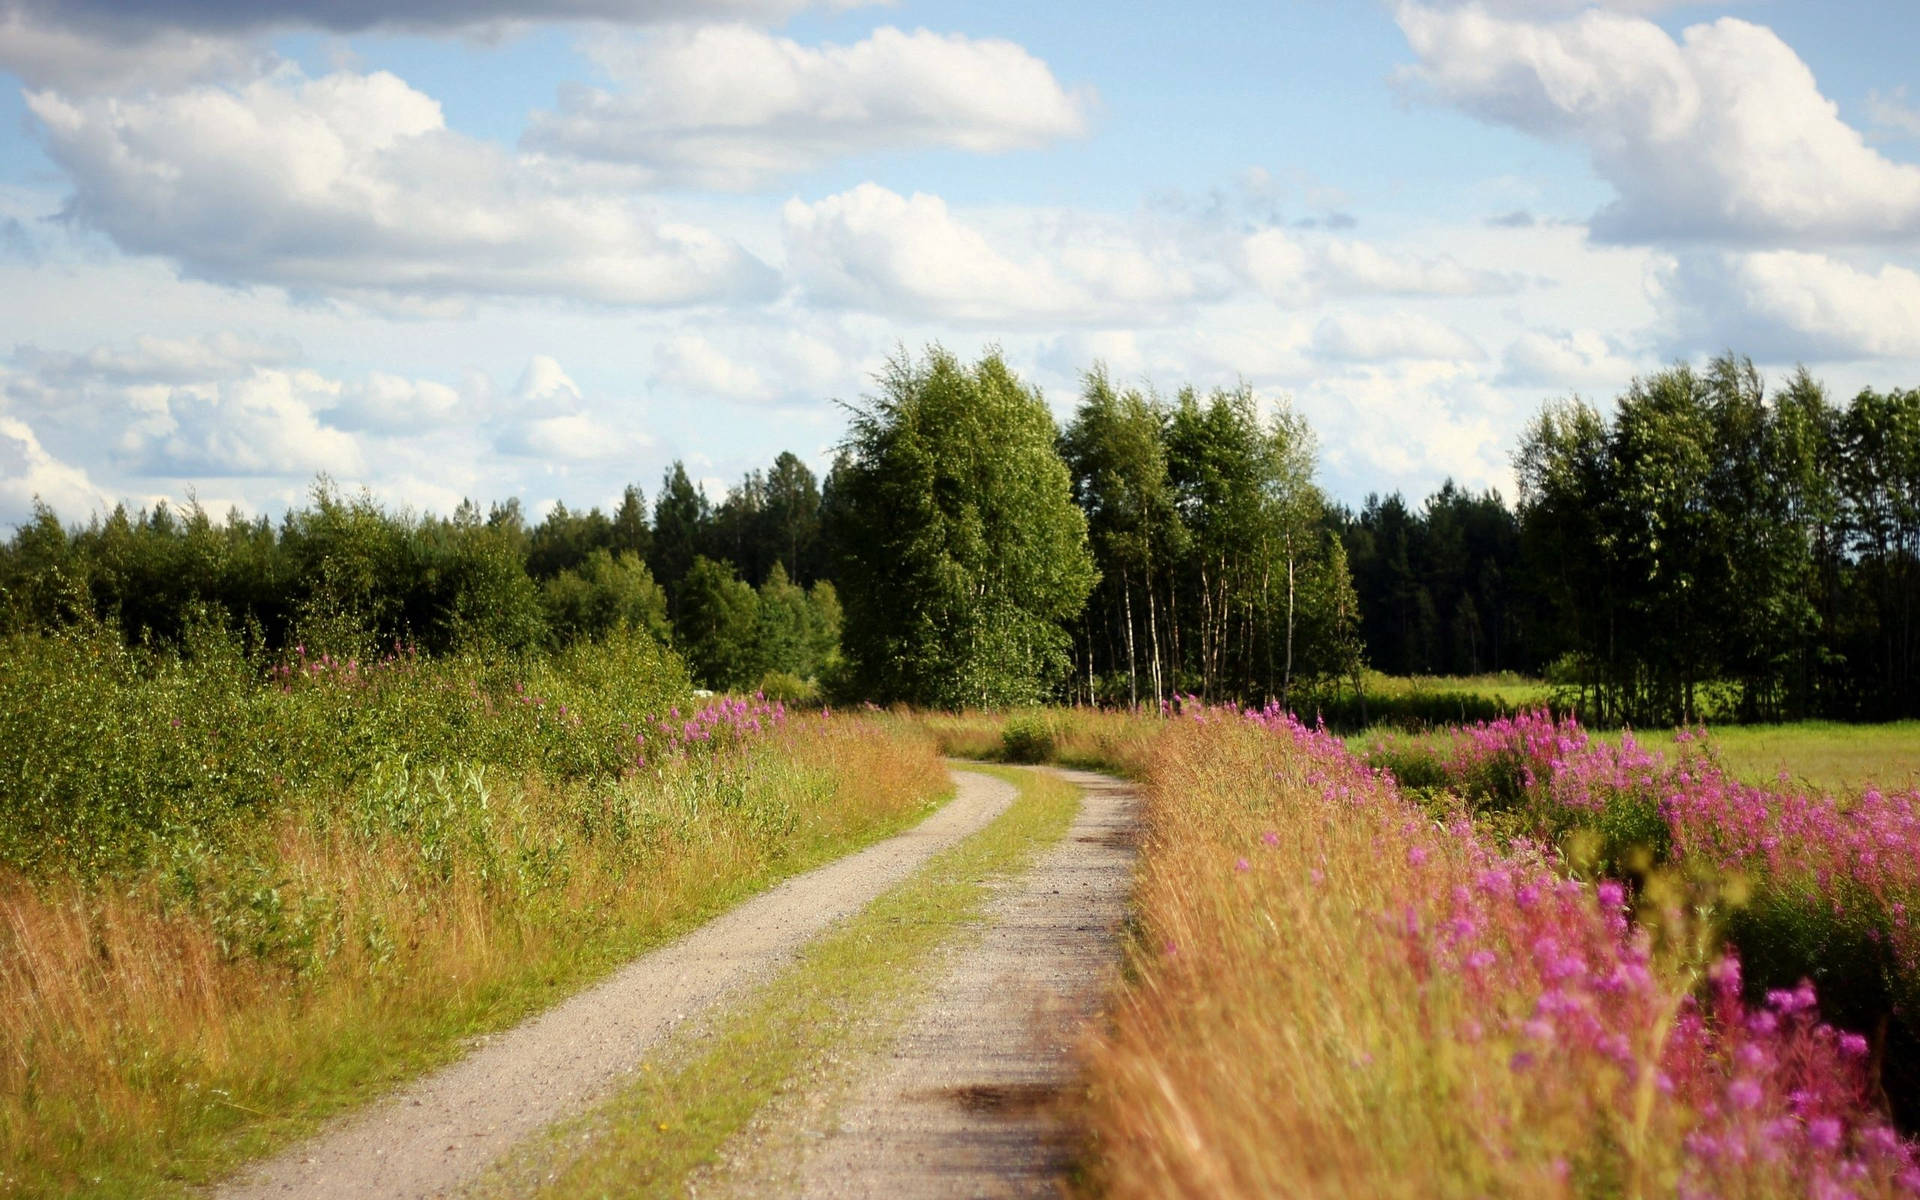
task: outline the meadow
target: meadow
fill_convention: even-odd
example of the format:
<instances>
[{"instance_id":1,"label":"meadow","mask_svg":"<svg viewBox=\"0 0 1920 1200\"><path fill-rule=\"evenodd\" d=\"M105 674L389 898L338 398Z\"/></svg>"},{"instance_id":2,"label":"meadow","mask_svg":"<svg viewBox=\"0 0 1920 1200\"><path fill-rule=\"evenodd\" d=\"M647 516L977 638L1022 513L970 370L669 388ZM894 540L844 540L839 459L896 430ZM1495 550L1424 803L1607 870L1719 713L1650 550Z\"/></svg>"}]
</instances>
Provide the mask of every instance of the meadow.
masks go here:
<instances>
[{"instance_id":1,"label":"meadow","mask_svg":"<svg viewBox=\"0 0 1920 1200\"><path fill-rule=\"evenodd\" d=\"M416 656L403 644L367 661L290 651L268 660L212 628L172 652L142 650L87 630L10 638L0 688L0 806L0 1190L23 1193L182 1194L526 1015L770 882L906 826L945 792L940 755L1094 767L1141 780L1149 803L1125 980L1087 1047L1085 1191L1095 1195L1907 1195L1920 1193L1913 1098L1920 1095L1920 940L1907 921L1920 896L1920 815L1911 727L1796 725L1661 734L1589 733L1570 717L1528 710L1412 734L1385 727L1344 739L1280 712L1183 703L1157 715L1108 710L792 712L763 696L696 697L679 659L640 633L536 657Z\"/></svg>"},{"instance_id":2,"label":"meadow","mask_svg":"<svg viewBox=\"0 0 1920 1200\"><path fill-rule=\"evenodd\" d=\"M1817 726L1746 738L1597 736L1539 713L1414 736L1386 732L1345 742L1283 714L1191 705L1171 719L1083 711L904 717L952 752L1102 766L1145 781L1151 809L1136 897L1139 923L1110 1030L1088 1049L1093 1195L1910 1195L1920 1190L1913 1144L1914 1042L1905 1022L1917 976L1905 912L1915 899L1919 797L1907 790L1813 788L1766 760L1805 749L1823 779L1900 778L1899 731Z\"/></svg>"},{"instance_id":3,"label":"meadow","mask_svg":"<svg viewBox=\"0 0 1920 1200\"><path fill-rule=\"evenodd\" d=\"M403 648L371 662L292 654L274 664L249 660L230 638L207 637L188 655L130 651L110 637L13 639L0 680L0 921L0 1193L146 1195L181 1191L314 1127L319 1120L457 1053L466 1038L506 1026L770 882L906 826L947 790L933 747L864 716L797 715L759 698L695 699L678 660L642 634L544 659L416 658Z\"/></svg>"}]
</instances>

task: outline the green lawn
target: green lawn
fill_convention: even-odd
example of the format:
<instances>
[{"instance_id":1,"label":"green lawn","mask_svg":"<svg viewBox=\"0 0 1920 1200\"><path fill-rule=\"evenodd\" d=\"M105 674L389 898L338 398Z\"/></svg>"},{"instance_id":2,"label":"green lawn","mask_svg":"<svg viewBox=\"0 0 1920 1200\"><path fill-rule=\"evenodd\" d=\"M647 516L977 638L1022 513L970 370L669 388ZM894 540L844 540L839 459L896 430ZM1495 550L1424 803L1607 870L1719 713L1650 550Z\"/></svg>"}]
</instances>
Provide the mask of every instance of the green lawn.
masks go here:
<instances>
[{"instance_id":1,"label":"green lawn","mask_svg":"<svg viewBox=\"0 0 1920 1200\"><path fill-rule=\"evenodd\" d=\"M1516 708L1545 703L1551 698L1552 687L1543 680L1511 672L1463 676L1391 676L1375 671L1367 671L1364 676L1364 687L1368 697L1395 698L1412 695L1462 694L1485 696Z\"/></svg>"},{"instance_id":2,"label":"green lawn","mask_svg":"<svg viewBox=\"0 0 1920 1200\"><path fill-rule=\"evenodd\" d=\"M1888 790L1920 788L1920 721L1859 725L1816 721L1779 725L1721 726L1710 729L1711 741L1725 764L1738 777L1755 784L1777 783L1783 773L1794 782L1825 791L1856 791L1869 784ZM1670 734L1646 739L1658 746L1670 743Z\"/></svg>"}]
</instances>

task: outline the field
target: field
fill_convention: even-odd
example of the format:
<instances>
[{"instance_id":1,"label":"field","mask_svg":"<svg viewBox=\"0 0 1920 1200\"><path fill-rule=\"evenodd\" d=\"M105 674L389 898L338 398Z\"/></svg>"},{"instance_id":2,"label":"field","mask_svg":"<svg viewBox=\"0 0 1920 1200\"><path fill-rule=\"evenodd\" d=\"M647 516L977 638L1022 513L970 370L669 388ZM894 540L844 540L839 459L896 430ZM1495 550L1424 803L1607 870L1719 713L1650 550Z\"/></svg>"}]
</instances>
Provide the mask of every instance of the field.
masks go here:
<instances>
[{"instance_id":1,"label":"field","mask_svg":"<svg viewBox=\"0 0 1920 1200\"><path fill-rule=\"evenodd\" d=\"M638 637L545 658L254 662L221 640L186 655L149 654L80 636L14 639L0 693L0 734L19 749L0 770L10 820L0 838L0 1185L17 1193L183 1194L496 1031L771 882L885 835L925 813L947 785L936 754L1101 768L1142 782L1148 806L1124 985L1085 1044L1083 1192L1102 1195L1908 1195L1920 1193L1920 1162L1907 1135L1920 1115L1920 938L1906 920L1920 896L1919 726L1782 725L1639 737L1533 713L1406 735L1385 727L1343 740L1283 714L1186 704L1167 716L1094 711L792 713L757 696L696 700L675 659ZM670 1192L805 1068L842 1052L836 1027L785 1016L742 1018L725 1043L726 1082L655 1079L611 1110L600 1156L572 1161L564 1139L544 1150L560 1194L601 1189L639 1153L651 1186ZM824 945L859 949L834 1011L892 993L868 925L902 920L883 906ZM827 984L787 982L757 1002L804 1014ZM1503 687L1502 706L1536 685L1515 679L1452 683ZM916 938L954 925L915 917Z\"/></svg>"},{"instance_id":2,"label":"field","mask_svg":"<svg viewBox=\"0 0 1920 1200\"><path fill-rule=\"evenodd\" d=\"M1897 779L1909 745L1899 728L1795 727L1729 742L1590 736L1571 723L1520 719L1411 737L1383 732L1343 743L1278 714L1197 708L1171 720L1086 712L915 718L950 751L1100 764L1147 781L1152 813L1137 897L1140 925L1113 1032L1090 1050L1094 1193L1123 1195L1753 1195L1914 1194L1920 1175L1902 1130L1914 1119L1916 1041L1903 1016L1919 977L1904 914L1919 898L1913 796L1839 795L1777 778L1776 761L1806 755L1796 781Z\"/></svg>"},{"instance_id":3,"label":"field","mask_svg":"<svg viewBox=\"0 0 1920 1200\"><path fill-rule=\"evenodd\" d=\"M929 744L902 738L867 717L798 716L747 698L696 706L677 663L644 638L550 661L291 661L261 678L235 657L148 658L97 642L15 641L0 686L0 734L10 747L0 784L7 813L0 912L0 1192L154 1195L206 1181L389 1084L455 1054L465 1038L512 1024L649 946L776 880L894 830L925 812L947 785Z\"/></svg>"}]
</instances>

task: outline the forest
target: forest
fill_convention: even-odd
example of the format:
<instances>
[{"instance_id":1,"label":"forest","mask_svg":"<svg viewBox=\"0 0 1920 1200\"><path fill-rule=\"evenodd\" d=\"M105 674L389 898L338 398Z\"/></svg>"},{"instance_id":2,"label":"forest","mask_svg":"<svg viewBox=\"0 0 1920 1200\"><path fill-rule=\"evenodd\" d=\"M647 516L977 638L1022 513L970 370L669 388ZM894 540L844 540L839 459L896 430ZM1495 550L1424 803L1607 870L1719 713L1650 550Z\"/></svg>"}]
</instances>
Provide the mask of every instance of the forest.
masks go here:
<instances>
[{"instance_id":1,"label":"forest","mask_svg":"<svg viewBox=\"0 0 1920 1200\"><path fill-rule=\"evenodd\" d=\"M1749 361L1731 355L1633 380L1606 410L1578 396L1545 404L1515 449L1516 497L1445 485L1422 502L1373 494L1356 510L1328 498L1316 484L1313 432L1291 407L1263 408L1250 389L1123 387L1095 365L1065 423L993 352L971 365L938 348L892 362L873 395L851 405L849 433L824 481L790 452L712 500L676 461L649 500L636 484L610 512L557 505L534 520L512 499L443 516L397 511L319 479L307 504L274 519L162 503L70 525L43 506L0 547L0 624L18 631L100 624L134 646L183 647L197 629L217 625L259 654L539 653L635 626L676 647L705 686L954 706L1050 701L1137 706L1188 694L1311 710L1362 688L1364 667L1393 675L1544 675L1564 706L1595 725L1920 715L1920 390L1864 391L1841 404L1803 370L1769 391Z\"/></svg>"}]
</instances>

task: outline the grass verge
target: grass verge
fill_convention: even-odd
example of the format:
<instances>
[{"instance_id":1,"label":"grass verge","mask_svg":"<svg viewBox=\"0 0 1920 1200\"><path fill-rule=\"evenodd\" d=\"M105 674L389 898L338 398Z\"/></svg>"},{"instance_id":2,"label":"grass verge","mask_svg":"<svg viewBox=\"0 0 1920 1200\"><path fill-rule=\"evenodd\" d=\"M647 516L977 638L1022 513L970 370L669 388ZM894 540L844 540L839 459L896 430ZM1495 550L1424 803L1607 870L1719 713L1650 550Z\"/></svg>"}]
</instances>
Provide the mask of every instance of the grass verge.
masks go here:
<instances>
[{"instance_id":1,"label":"grass verge","mask_svg":"<svg viewBox=\"0 0 1920 1200\"><path fill-rule=\"evenodd\" d=\"M789 1084L844 1048L853 1029L888 1025L928 983L926 968L938 952L982 916L994 882L1017 875L1064 835L1080 803L1077 789L1056 777L1028 771L979 767L1018 786L1016 802L989 826L935 858L923 869L802 953L799 960L727 1018L717 1036L683 1040L645 1065L630 1089L591 1113L560 1126L492 1172L475 1190L481 1195L648 1196L678 1195L689 1172L714 1160L722 1145Z\"/></svg>"},{"instance_id":2,"label":"grass verge","mask_svg":"<svg viewBox=\"0 0 1920 1200\"><path fill-rule=\"evenodd\" d=\"M286 813L239 851L216 857L237 879L183 896L175 873L158 869L109 887L0 881L0 1194L175 1195L309 1132L323 1120L457 1054L465 1037L506 1027L599 977L620 962L781 879L892 833L924 815L946 781L931 748L862 718L807 721L721 754L682 760L620 782L441 788L418 776Z\"/></svg>"}]
</instances>

